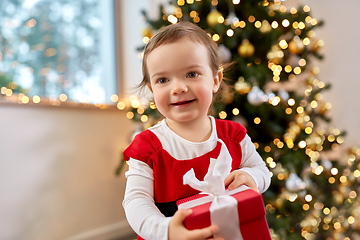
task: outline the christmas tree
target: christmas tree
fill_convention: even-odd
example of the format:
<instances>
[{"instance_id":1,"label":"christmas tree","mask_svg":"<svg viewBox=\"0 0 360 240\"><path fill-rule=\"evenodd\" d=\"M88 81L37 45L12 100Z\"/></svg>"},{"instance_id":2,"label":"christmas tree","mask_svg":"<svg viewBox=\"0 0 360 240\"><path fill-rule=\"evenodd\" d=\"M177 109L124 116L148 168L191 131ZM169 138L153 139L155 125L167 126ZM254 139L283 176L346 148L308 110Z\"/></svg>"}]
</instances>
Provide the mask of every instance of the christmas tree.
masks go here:
<instances>
[{"instance_id":1,"label":"christmas tree","mask_svg":"<svg viewBox=\"0 0 360 240\"><path fill-rule=\"evenodd\" d=\"M145 44L157 29L163 26L183 21L190 21L202 27L219 46L219 53L224 65L231 63L231 67L225 74L229 88L224 89L218 100L214 105L214 117L239 122L245 126L256 147L272 173L272 185L263 195L267 212L267 218L273 239L343 239L352 239L360 229L360 203L358 195L360 170L360 148L350 148L345 162L329 158L332 152L336 151L344 141L344 133L330 126L330 119L328 114L331 104L325 101L322 92L330 87L317 77L319 70L314 63L315 59L322 59L321 48L324 42L316 36L315 29L323 24L311 15L309 6L301 6L288 9L281 1L239 0L228 1L224 0L178 0L160 8L159 19L150 19L144 10L143 14L149 26L143 32ZM128 117L143 124L145 128L155 123L161 117L152 103L148 108L139 106L138 100L134 100Z\"/></svg>"}]
</instances>

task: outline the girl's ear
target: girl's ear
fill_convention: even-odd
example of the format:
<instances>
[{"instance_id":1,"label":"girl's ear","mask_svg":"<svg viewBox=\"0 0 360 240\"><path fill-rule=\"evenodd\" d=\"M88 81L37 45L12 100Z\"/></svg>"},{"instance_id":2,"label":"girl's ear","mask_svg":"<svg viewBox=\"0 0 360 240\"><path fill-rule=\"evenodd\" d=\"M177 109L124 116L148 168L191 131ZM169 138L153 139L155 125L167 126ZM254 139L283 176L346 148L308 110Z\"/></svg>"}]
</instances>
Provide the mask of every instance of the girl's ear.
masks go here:
<instances>
[{"instance_id":1,"label":"girl's ear","mask_svg":"<svg viewBox=\"0 0 360 240\"><path fill-rule=\"evenodd\" d=\"M213 93L215 93L219 90L221 82L223 78L223 74L222 70L219 69L215 75L214 78Z\"/></svg>"},{"instance_id":2,"label":"girl's ear","mask_svg":"<svg viewBox=\"0 0 360 240\"><path fill-rule=\"evenodd\" d=\"M153 92L152 88L150 83L147 83L147 85L151 92Z\"/></svg>"}]
</instances>

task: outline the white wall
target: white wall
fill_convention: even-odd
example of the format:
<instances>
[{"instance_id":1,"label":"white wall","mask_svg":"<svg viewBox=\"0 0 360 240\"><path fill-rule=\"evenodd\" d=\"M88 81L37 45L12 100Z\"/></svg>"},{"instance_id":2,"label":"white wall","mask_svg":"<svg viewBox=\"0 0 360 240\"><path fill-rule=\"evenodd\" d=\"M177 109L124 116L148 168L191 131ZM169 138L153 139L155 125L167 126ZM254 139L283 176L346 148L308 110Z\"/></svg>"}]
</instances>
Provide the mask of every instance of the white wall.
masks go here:
<instances>
[{"instance_id":1,"label":"white wall","mask_svg":"<svg viewBox=\"0 0 360 240\"><path fill-rule=\"evenodd\" d=\"M100 239L110 239L115 236L124 236L132 233L126 222L121 204L126 178L114 176L114 170L117 165L121 152L128 144L127 138L133 127L132 122L126 119L124 112L119 111L50 107L37 107L0 104L0 239L15 240ZM358 136L360 132L360 102L358 98L360 86L357 76L359 47L358 41L360 33L356 29L357 11L360 7L360 0L349 0L342 2L331 0L286 0L295 4L300 1L310 5L314 17L325 20L325 26L318 30L318 34L325 42L324 52L326 59L318 64L321 71L319 78L325 82L330 82L334 86L325 96L333 106L331 113L334 127L348 131L347 144L360 143ZM148 6L150 0L122 1L122 10L123 46L124 60L122 68L128 91L141 79L141 63L134 48L141 44L141 32L143 25L139 12L141 5ZM137 6L129 5L133 1Z\"/></svg>"},{"instance_id":2,"label":"white wall","mask_svg":"<svg viewBox=\"0 0 360 240\"><path fill-rule=\"evenodd\" d=\"M128 228L121 205L124 189L125 177L117 177L113 174L119 161L121 153L128 143L127 137L132 128L131 122L125 118L124 113L119 111L66 108L0 105L0 129L1 139L0 150L0 239L8 240L17 239L65 239L88 231L105 227L107 231L104 236L108 237L112 234L129 234Z\"/></svg>"}]
</instances>

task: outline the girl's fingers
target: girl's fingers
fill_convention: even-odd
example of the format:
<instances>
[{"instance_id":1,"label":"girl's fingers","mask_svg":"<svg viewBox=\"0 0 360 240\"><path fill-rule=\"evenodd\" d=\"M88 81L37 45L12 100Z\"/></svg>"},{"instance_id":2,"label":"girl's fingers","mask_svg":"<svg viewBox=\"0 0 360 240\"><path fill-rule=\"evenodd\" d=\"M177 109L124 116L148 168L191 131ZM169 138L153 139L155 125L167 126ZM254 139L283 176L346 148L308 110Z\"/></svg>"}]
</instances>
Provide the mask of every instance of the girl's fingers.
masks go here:
<instances>
[{"instance_id":1,"label":"girl's fingers","mask_svg":"<svg viewBox=\"0 0 360 240\"><path fill-rule=\"evenodd\" d=\"M178 209L180 210L176 211L173 217L173 218L174 223L181 224L181 226L186 217L190 215L192 212L192 210L190 209Z\"/></svg>"},{"instance_id":2,"label":"girl's fingers","mask_svg":"<svg viewBox=\"0 0 360 240\"><path fill-rule=\"evenodd\" d=\"M218 226L214 225L201 229L191 230L185 233L185 231L183 236L187 236L184 238L191 240L203 240L207 239L212 236L219 230ZM179 226L183 226L183 223L184 219L192 213L192 209L179 209L174 215L172 220L174 224ZM213 240L225 240L222 238L213 238Z\"/></svg>"},{"instance_id":3,"label":"girl's fingers","mask_svg":"<svg viewBox=\"0 0 360 240\"><path fill-rule=\"evenodd\" d=\"M196 240L200 240L206 239L210 237L214 234L219 230L218 226L214 225L211 225L211 226L201 229L193 230L189 231L189 239ZM221 238L213 238L217 240L223 239Z\"/></svg>"},{"instance_id":4,"label":"girl's fingers","mask_svg":"<svg viewBox=\"0 0 360 240\"><path fill-rule=\"evenodd\" d=\"M242 185L245 184L245 180L246 181L245 177L244 177L240 175L241 176L239 176L235 178L234 179L228 187L229 190L233 190Z\"/></svg>"},{"instance_id":5,"label":"girl's fingers","mask_svg":"<svg viewBox=\"0 0 360 240\"><path fill-rule=\"evenodd\" d=\"M260 192L259 191L255 182L251 176L247 173L242 171L234 171L224 180L225 186L227 186L229 190L233 190L242 185L245 185L258 192Z\"/></svg>"},{"instance_id":6,"label":"girl's fingers","mask_svg":"<svg viewBox=\"0 0 360 240\"><path fill-rule=\"evenodd\" d=\"M225 186L228 186L234 179L234 175L235 177L234 172L231 172L226 178L224 181Z\"/></svg>"}]
</instances>

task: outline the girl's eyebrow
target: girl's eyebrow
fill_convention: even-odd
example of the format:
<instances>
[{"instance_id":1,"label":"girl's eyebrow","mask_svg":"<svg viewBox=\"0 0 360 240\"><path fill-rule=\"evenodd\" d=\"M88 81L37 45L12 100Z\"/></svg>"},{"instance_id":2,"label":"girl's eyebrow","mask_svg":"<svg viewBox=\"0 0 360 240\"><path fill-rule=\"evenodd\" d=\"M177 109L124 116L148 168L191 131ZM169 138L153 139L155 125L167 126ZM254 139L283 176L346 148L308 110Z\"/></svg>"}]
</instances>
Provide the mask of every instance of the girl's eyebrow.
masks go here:
<instances>
[{"instance_id":1,"label":"girl's eyebrow","mask_svg":"<svg viewBox=\"0 0 360 240\"><path fill-rule=\"evenodd\" d=\"M180 70L184 71L196 68L200 68L205 69L205 67L203 65L199 64L192 64L187 66L186 66L180 69ZM169 72L165 71L159 71L161 72L156 72L149 77L152 78L153 78L157 76L164 76Z\"/></svg>"},{"instance_id":2,"label":"girl's eyebrow","mask_svg":"<svg viewBox=\"0 0 360 240\"><path fill-rule=\"evenodd\" d=\"M157 72L150 76L150 78L153 78L157 76L163 76L167 74L168 73L164 71L162 72Z\"/></svg>"}]
</instances>

